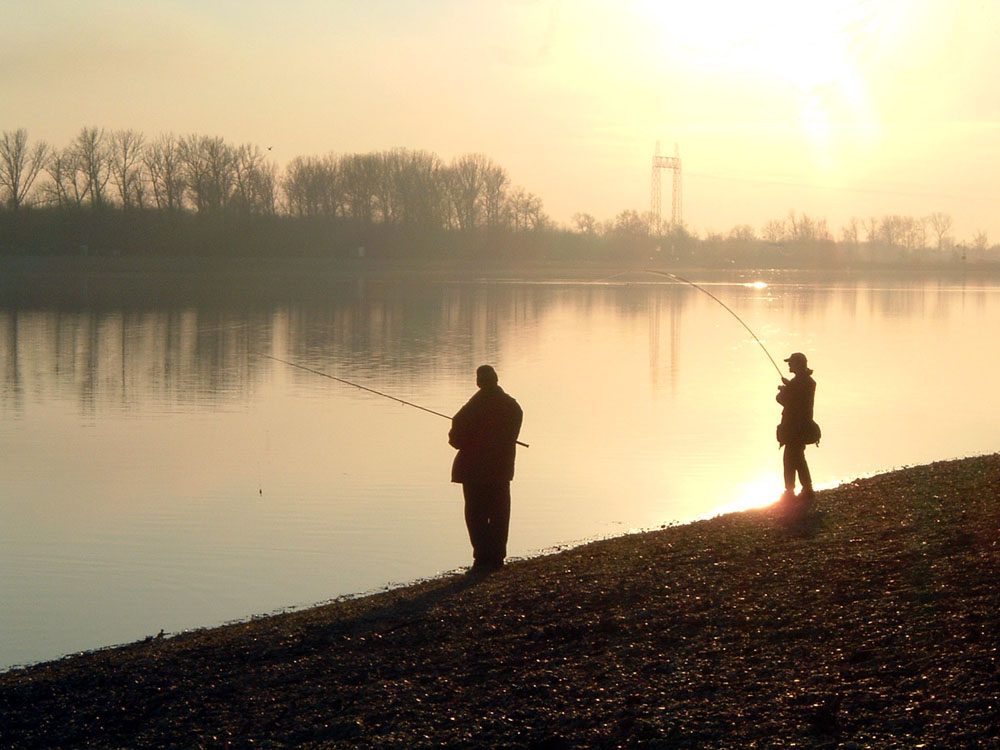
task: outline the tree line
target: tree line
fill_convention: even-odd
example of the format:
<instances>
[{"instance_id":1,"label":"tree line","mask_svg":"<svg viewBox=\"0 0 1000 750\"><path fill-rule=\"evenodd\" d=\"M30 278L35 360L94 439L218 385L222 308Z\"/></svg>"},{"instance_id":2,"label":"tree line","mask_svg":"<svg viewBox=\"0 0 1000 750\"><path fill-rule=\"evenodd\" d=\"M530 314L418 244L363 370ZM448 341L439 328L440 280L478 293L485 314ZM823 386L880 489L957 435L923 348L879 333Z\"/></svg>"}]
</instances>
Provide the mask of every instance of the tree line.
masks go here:
<instances>
[{"instance_id":1,"label":"tree line","mask_svg":"<svg viewBox=\"0 0 1000 750\"><path fill-rule=\"evenodd\" d=\"M151 141L132 129L111 131L89 127L83 128L72 142L61 150L40 142L30 146L26 130L4 131L0 140L0 180L5 208L15 212L28 205L63 208L116 207L126 211L136 209L185 210L200 214L225 212L254 215L328 216L372 224L399 224L423 228L471 230L482 228L536 229L548 224L540 198L512 185L507 170L481 154L468 154L446 163L432 153L402 149L364 154L295 157L282 172L256 144L231 145L219 137L164 134Z\"/></svg>"},{"instance_id":2,"label":"tree line","mask_svg":"<svg viewBox=\"0 0 1000 750\"><path fill-rule=\"evenodd\" d=\"M513 184L506 170L485 155L467 154L446 162L431 152L400 149L369 153L295 157L281 171L262 148L252 144L232 145L219 136L161 134L152 140L135 131L84 127L65 148L31 141L23 127L0 135L0 252L57 253L92 247L93 253L209 253L352 252L361 246L385 254L441 249L483 253L542 253L566 259L606 256L662 257L706 264L836 265L850 263L943 262L957 259L1000 261L1000 248L990 246L985 232L979 231L970 243L957 243L951 236L952 218L942 212L919 218L900 216L852 218L836 238L825 220L790 212L786 218L769 221L759 229L739 224L726 233L708 232L701 238L676 225L653 232L654 216L627 209L606 222L579 212L568 227L557 227L544 211L541 198Z\"/></svg>"}]
</instances>

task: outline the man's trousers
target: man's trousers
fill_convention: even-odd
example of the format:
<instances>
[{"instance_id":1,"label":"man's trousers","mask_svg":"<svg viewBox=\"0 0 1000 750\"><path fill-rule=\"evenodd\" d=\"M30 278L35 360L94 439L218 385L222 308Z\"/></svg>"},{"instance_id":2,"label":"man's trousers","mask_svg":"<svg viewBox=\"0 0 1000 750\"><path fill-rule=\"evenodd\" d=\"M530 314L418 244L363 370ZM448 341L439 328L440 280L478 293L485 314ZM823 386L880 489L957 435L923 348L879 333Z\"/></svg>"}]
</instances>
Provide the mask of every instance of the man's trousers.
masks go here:
<instances>
[{"instance_id":1,"label":"man's trousers","mask_svg":"<svg viewBox=\"0 0 1000 750\"><path fill-rule=\"evenodd\" d=\"M496 481L481 483L463 483L463 490L465 505L465 520L473 549L474 567L492 569L502 567L505 558L510 516L510 481Z\"/></svg>"}]
</instances>

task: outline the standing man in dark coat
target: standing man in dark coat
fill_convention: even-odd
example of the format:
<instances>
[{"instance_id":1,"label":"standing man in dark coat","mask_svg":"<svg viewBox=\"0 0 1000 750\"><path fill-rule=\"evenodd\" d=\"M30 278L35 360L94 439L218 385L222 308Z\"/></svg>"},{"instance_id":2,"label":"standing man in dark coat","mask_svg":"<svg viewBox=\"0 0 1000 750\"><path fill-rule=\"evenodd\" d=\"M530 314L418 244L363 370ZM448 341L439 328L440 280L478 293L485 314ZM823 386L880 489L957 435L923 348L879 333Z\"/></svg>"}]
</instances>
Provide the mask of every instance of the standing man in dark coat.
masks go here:
<instances>
[{"instance_id":1,"label":"standing man in dark coat","mask_svg":"<svg viewBox=\"0 0 1000 750\"><path fill-rule=\"evenodd\" d=\"M452 469L452 481L463 485L466 524L473 549L474 563L471 572L484 573L499 570L505 561L510 515L510 483L514 475L516 443L522 422L522 410L515 400L499 387L497 374L491 366L483 365L476 370L476 381L479 389L454 416L448 438L450 444L458 450Z\"/></svg>"},{"instance_id":2,"label":"standing man in dark coat","mask_svg":"<svg viewBox=\"0 0 1000 750\"><path fill-rule=\"evenodd\" d=\"M807 367L807 357L799 351L786 358L790 372L794 374L791 379L782 378L782 385L778 387L777 402L783 406L781 421L777 430L779 445L785 445L783 460L785 490L784 499L794 498L795 478L797 473L802 487L799 499L807 502L812 500L814 494L810 472L804 453L807 444L817 443L819 439L819 429L813 419L814 399L816 384L811 376L813 371Z\"/></svg>"}]
</instances>

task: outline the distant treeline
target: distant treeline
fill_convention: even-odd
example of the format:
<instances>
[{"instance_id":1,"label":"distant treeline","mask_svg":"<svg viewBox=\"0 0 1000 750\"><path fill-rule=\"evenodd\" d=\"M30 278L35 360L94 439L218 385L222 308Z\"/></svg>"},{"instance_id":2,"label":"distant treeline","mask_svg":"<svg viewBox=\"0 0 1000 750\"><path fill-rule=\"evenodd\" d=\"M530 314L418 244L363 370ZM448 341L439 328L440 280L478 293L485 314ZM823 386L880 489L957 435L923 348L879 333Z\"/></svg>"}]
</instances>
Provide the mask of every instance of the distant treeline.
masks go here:
<instances>
[{"instance_id":1,"label":"distant treeline","mask_svg":"<svg viewBox=\"0 0 1000 750\"><path fill-rule=\"evenodd\" d=\"M603 222L588 214L575 214L572 227L557 227L545 213L540 197L513 185L506 170L484 155L470 153L446 163L433 153L403 149L371 153L296 157L281 171L257 145L233 145L218 137L161 135L151 141L136 131L83 128L70 144L60 149L39 142L32 144L25 129L3 132L0 141L0 253L26 255L309 255L369 257L483 256L504 259L531 258L556 260L660 257L707 265L833 266L837 265L1000 260L1000 248L990 248L983 231L969 245L956 245L949 235L952 219L940 213L919 219L896 216L851 220L836 240L824 221L793 213L786 220L770 220L759 232L744 224L725 234L692 235L679 225L655 232L651 215L628 209Z\"/></svg>"}]
</instances>

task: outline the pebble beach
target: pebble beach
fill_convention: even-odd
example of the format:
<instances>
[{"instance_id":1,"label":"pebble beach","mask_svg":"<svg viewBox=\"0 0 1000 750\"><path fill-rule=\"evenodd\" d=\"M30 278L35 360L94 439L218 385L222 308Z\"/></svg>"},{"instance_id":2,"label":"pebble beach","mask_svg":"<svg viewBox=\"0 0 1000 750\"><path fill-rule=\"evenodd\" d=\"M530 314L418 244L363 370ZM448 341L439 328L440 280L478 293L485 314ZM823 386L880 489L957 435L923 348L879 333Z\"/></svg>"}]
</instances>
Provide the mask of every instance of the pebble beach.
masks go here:
<instances>
[{"instance_id":1,"label":"pebble beach","mask_svg":"<svg viewBox=\"0 0 1000 750\"><path fill-rule=\"evenodd\" d=\"M0 746L16 748L393 748L397 747L510 748L978 748L1000 747L1000 455L986 455L897 470L818 492L811 507L783 504L596 542L511 564L491 576L450 575L371 595L73 656L0 674Z\"/></svg>"}]
</instances>

